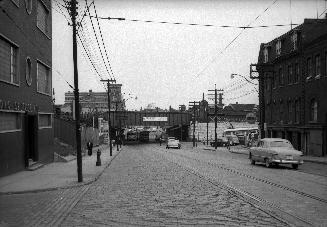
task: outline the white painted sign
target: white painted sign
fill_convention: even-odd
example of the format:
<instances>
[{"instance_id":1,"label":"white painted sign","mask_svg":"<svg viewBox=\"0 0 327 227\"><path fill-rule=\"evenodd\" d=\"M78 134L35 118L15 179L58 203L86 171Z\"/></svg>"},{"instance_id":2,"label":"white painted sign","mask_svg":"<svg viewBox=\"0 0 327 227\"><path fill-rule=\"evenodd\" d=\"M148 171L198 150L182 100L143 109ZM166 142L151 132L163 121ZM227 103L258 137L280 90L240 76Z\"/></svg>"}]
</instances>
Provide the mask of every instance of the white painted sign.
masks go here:
<instances>
[{"instance_id":1,"label":"white painted sign","mask_svg":"<svg viewBox=\"0 0 327 227\"><path fill-rule=\"evenodd\" d=\"M164 122L168 121L168 118L166 117L143 117L143 121L159 122Z\"/></svg>"}]
</instances>

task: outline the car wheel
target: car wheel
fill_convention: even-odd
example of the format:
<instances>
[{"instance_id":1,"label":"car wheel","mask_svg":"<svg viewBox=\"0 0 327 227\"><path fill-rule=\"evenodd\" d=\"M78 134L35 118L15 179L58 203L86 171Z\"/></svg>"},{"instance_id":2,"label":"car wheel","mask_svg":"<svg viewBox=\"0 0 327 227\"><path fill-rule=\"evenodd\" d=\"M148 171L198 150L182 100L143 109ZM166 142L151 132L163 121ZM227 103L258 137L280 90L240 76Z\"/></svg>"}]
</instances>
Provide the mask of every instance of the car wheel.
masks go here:
<instances>
[{"instance_id":1,"label":"car wheel","mask_svg":"<svg viewBox=\"0 0 327 227\"><path fill-rule=\"evenodd\" d=\"M298 164L292 164L292 168L294 169L298 169Z\"/></svg>"},{"instance_id":2,"label":"car wheel","mask_svg":"<svg viewBox=\"0 0 327 227\"><path fill-rule=\"evenodd\" d=\"M268 168L272 167L271 166L271 164L268 158L266 158L265 161L265 166Z\"/></svg>"}]
</instances>

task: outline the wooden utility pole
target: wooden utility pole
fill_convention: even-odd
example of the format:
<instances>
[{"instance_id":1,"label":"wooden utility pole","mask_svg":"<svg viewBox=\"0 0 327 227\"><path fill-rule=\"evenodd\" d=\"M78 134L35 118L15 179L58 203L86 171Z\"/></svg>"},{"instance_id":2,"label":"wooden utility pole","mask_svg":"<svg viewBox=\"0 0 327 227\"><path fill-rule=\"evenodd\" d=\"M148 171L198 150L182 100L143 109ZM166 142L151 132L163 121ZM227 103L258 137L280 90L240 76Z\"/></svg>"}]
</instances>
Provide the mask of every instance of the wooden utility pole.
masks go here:
<instances>
[{"instance_id":1,"label":"wooden utility pole","mask_svg":"<svg viewBox=\"0 0 327 227\"><path fill-rule=\"evenodd\" d=\"M196 109L199 105L199 102L193 101L194 102L189 102L189 107L192 107L193 109L193 121L192 119L193 123L193 137L192 139L193 143L193 147L195 147L195 125L196 113Z\"/></svg>"},{"instance_id":2,"label":"wooden utility pole","mask_svg":"<svg viewBox=\"0 0 327 227\"><path fill-rule=\"evenodd\" d=\"M216 87L216 83L215 85L215 89L213 90L207 90L210 92L214 92L214 95L215 105L214 104L215 111L214 115L215 121L215 149L217 149L217 126L218 110L217 95L217 91L223 92L221 91L224 91L220 89L219 91ZM209 94L209 95L213 95L213 94Z\"/></svg>"},{"instance_id":3,"label":"wooden utility pole","mask_svg":"<svg viewBox=\"0 0 327 227\"><path fill-rule=\"evenodd\" d=\"M105 82L107 83L108 105L108 132L110 152L110 156L112 156L112 148L111 131L111 127L110 110L110 105L111 107L110 100L110 82L115 82L117 81L112 79L108 79L106 80L100 80L101 82Z\"/></svg>"},{"instance_id":4,"label":"wooden utility pole","mask_svg":"<svg viewBox=\"0 0 327 227\"><path fill-rule=\"evenodd\" d=\"M76 18L77 14L76 7L77 3L76 0L71 0L69 4L70 6L70 11L72 20L73 36L73 57L74 79L74 87L75 109L75 130L76 138L77 160L77 168L78 182L83 182L82 167L82 162L81 145L81 141L80 120L80 112L79 97L78 78L78 74L77 53L77 45L76 36L77 32L76 27Z\"/></svg>"}]
</instances>

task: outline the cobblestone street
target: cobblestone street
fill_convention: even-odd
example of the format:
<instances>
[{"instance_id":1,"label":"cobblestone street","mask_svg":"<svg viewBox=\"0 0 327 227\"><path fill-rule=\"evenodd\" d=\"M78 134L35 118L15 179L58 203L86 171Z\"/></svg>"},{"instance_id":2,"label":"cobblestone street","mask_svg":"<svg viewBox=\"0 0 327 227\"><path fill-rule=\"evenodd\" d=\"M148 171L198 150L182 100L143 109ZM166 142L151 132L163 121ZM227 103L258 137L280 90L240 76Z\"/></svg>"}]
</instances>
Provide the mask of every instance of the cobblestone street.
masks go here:
<instances>
[{"instance_id":1,"label":"cobblestone street","mask_svg":"<svg viewBox=\"0 0 327 227\"><path fill-rule=\"evenodd\" d=\"M101 225L119 226L124 225L154 226L181 225L217 225L240 226L285 226L286 223L273 217L259 209L222 187L217 186L187 171L162 157L151 148L143 146L136 146L121 153L97 182L93 184L85 195L62 224L64 226L75 226L84 225L88 226Z\"/></svg>"},{"instance_id":2,"label":"cobblestone street","mask_svg":"<svg viewBox=\"0 0 327 227\"><path fill-rule=\"evenodd\" d=\"M96 181L91 184L67 189L30 193L0 195L0 226L190 226L221 226L326 226L327 220L326 202L327 180L317 166L318 174L295 171L289 168L266 168L262 165L250 165L249 161L245 155L227 152L226 148L220 148L215 151L208 151L201 148L192 148L190 144L184 144L181 149L167 149L157 144L127 146L118 154L111 164Z\"/></svg>"}]
</instances>

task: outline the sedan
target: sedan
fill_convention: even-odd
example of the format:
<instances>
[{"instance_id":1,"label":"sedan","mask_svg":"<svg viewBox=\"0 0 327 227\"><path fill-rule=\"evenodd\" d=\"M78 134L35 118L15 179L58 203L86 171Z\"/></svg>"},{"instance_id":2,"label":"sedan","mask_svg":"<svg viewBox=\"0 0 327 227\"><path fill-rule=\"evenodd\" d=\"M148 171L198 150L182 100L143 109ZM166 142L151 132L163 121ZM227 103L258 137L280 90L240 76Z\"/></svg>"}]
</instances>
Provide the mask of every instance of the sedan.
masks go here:
<instances>
[{"instance_id":1,"label":"sedan","mask_svg":"<svg viewBox=\"0 0 327 227\"><path fill-rule=\"evenodd\" d=\"M257 162L263 162L269 169L273 164L278 166L280 164L291 164L293 169L297 169L300 164L304 164L302 159L303 153L295 149L289 141L285 139L275 138L265 138L260 140L259 139L257 146L250 148L249 157L253 166Z\"/></svg>"},{"instance_id":2,"label":"sedan","mask_svg":"<svg viewBox=\"0 0 327 227\"><path fill-rule=\"evenodd\" d=\"M181 148L181 144L180 144L179 140L175 139L176 138L169 137L167 140L166 150L167 149L171 148L175 148L179 149Z\"/></svg>"}]
</instances>

